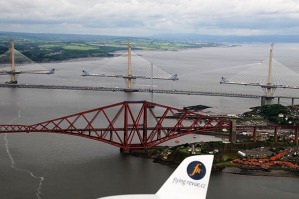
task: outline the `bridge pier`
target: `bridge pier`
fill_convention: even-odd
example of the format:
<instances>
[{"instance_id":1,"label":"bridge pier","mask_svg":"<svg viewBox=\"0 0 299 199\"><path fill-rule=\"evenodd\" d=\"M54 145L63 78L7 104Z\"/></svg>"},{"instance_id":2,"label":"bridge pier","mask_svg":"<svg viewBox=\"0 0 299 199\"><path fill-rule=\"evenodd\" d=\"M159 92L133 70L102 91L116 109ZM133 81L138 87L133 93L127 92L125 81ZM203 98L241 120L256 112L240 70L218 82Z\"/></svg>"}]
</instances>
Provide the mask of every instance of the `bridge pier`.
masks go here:
<instances>
[{"instance_id":1,"label":"bridge pier","mask_svg":"<svg viewBox=\"0 0 299 199\"><path fill-rule=\"evenodd\" d=\"M294 106L294 102L295 98L292 98L292 102L291 105Z\"/></svg>"},{"instance_id":2,"label":"bridge pier","mask_svg":"<svg viewBox=\"0 0 299 199\"><path fill-rule=\"evenodd\" d=\"M256 127L254 127L253 134L253 141L255 144L257 140L257 136Z\"/></svg>"},{"instance_id":3,"label":"bridge pier","mask_svg":"<svg viewBox=\"0 0 299 199\"><path fill-rule=\"evenodd\" d=\"M295 133L294 144L297 145L298 145L298 128L295 128Z\"/></svg>"},{"instance_id":4,"label":"bridge pier","mask_svg":"<svg viewBox=\"0 0 299 199\"><path fill-rule=\"evenodd\" d=\"M278 135L277 128L275 128L274 133L274 142L277 143L278 139Z\"/></svg>"},{"instance_id":5,"label":"bridge pier","mask_svg":"<svg viewBox=\"0 0 299 199\"><path fill-rule=\"evenodd\" d=\"M263 106L269 104L271 104L267 102L269 102L275 98L276 97L268 96L261 96L261 106Z\"/></svg>"},{"instance_id":6,"label":"bridge pier","mask_svg":"<svg viewBox=\"0 0 299 199\"><path fill-rule=\"evenodd\" d=\"M266 98L263 96L261 96L261 106L267 105L266 104Z\"/></svg>"},{"instance_id":7,"label":"bridge pier","mask_svg":"<svg viewBox=\"0 0 299 199\"><path fill-rule=\"evenodd\" d=\"M131 152L131 150L129 149L120 148L120 153L125 155L129 155Z\"/></svg>"},{"instance_id":8,"label":"bridge pier","mask_svg":"<svg viewBox=\"0 0 299 199\"><path fill-rule=\"evenodd\" d=\"M295 104L295 99L299 99L299 97L289 97L279 96L277 97L278 101L277 104L281 104L280 103L281 98L291 99L291 106L294 106Z\"/></svg>"},{"instance_id":9,"label":"bridge pier","mask_svg":"<svg viewBox=\"0 0 299 199\"><path fill-rule=\"evenodd\" d=\"M229 137L229 141L232 143L236 143L236 120L231 120L231 127Z\"/></svg>"}]
</instances>

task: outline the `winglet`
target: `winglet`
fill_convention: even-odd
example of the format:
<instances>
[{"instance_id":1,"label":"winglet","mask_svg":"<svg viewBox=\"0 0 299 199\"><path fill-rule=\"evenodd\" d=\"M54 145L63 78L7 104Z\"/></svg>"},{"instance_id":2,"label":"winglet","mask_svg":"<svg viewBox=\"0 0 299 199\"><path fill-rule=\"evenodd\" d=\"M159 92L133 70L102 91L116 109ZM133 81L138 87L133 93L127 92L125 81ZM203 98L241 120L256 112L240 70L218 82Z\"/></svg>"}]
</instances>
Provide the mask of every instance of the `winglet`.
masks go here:
<instances>
[{"instance_id":1,"label":"winglet","mask_svg":"<svg viewBox=\"0 0 299 199\"><path fill-rule=\"evenodd\" d=\"M206 197L213 161L214 155L195 155L197 156L192 156L185 159L172 174L158 191L156 194L161 199L171 198L172 199L183 199L190 198L205 199Z\"/></svg>"}]
</instances>

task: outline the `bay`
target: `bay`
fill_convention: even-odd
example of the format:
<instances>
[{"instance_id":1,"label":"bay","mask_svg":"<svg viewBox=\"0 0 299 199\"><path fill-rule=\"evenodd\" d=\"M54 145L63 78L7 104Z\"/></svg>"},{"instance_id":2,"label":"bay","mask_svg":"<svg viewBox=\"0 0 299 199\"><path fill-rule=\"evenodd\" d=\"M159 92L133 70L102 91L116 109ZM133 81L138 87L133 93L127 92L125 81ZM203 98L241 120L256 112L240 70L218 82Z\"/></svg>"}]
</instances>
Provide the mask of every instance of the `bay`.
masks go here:
<instances>
[{"instance_id":1,"label":"bay","mask_svg":"<svg viewBox=\"0 0 299 199\"><path fill-rule=\"evenodd\" d=\"M41 198L45 199L78 198L94 198L118 194L149 193L155 193L175 168L153 163L152 160L121 155L118 148L100 142L71 136L56 134L31 133L27 134L15 134L0 134L0 198L8 199L17 198ZM155 88L179 89L258 94L262 94L262 88L225 85L219 85L220 77L234 74L238 69L242 70L244 65L256 62L262 58L268 58L270 44L245 44L232 48L214 48L192 49L180 51L137 51L139 55L172 74L178 73L180 81L154 81ZM151 94L145 93L132 93L56 90L0 88L0 124L31 124L127 100L152 100ZM207 199L226 198L251 198L262 199L266 198L279 199L283 198L294 199L299 197L299 178L252 176L235 175L222 172L212 174ZM47 68L56 67L56 72L53 76L21 75L17 78L20 83L30 84L83 85L117 87L125 87L124 79L103 79L93 77L89 78L80 76L83 69L94 71L100 66L110 62L112 58L100 58L98 59L82 59L63 62L42 64ZM215 114L242 113L251 107L260 105L260 99L254 99L219 97L157 94L153 96L154 102L180 108L190 105L202 104L213 107L205 111ZM298 61L299 44L276 44L274 54L276 59L299 74ZM282 89L276 91L278 95L299 96L299 92L295 90ZM151 82L143 80L136 80L134 87L149 87ZM290 100L282 100L283 105L291 104ZM1 76L0 82L8 81L6 76ZM198 136L199 141L206 138ZM183 138L182 142L189 141Z\"/></svg>"}]
</instances>

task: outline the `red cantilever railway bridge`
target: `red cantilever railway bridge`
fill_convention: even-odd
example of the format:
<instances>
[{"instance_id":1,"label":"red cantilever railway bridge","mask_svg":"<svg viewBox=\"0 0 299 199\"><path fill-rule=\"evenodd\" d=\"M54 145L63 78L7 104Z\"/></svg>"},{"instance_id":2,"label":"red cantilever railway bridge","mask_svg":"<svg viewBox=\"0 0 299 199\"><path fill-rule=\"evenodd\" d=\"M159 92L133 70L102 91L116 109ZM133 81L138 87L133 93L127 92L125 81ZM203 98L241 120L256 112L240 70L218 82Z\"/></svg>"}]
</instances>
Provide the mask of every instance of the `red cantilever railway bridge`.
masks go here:
<instances>
[{"instance_id":1,"label":"red cantilever railway bridge","mask_svg":"<svg viewBox=\"0 0 299 199\"><path fill-rule=\"evenodd\" d=\"M236 130L233 126L233 122L226 118L214 117L204 115L189 111L145 101L126 101L122 102L82 112L39 123L31 125L16 125L10 124L4 125L0 125L0 133L52 133L65 134L87 138L107 143L126 150L142 148L147 148L155 146L172 139L186 135L196 133L200 133L206 131L218 131L224 129L230 130L231 134Z\"/></svg>"},{"instance_id":2,"label":"red cantilever railway bridge","mask_svg":"<svg viewBox=\"0 0 299 199\"><path fill-rule=\"evenodd\" d=\"M197 133L209 130L209 131L218 130L225 128L231 128L231 121L226 119L222 119L202 115L192 112L145 101L126 101L74 114L47 121L31 125L0 125L0 133L19 133L23 132L28 133L55 133L72 135L91 139L107 143L126 150L137 148L148 148L178 137L193 133Z\"/></svg>"}]
</instances>

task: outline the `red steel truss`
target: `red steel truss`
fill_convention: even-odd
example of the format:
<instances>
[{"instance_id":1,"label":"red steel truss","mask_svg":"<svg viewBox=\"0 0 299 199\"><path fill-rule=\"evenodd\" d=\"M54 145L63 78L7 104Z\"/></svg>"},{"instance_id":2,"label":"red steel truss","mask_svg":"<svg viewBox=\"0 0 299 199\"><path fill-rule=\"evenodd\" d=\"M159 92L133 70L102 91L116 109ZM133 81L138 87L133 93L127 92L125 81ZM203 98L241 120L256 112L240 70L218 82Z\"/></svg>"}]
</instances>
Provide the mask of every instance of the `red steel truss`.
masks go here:
<instances>
[{"instance_id":1,"label":"red steel truss","mask_svg":"<svg viewBox=\"0 0 299 199\"><path fill-rule=\"evenodd\" d=\"M126 101L71 115L31 125L0 125L0 133L13 133L18 132L35 133L54 133L65 134L83 137L107 143L126 150L137 148L148 148L178 137L194 133L199 133L205 131L211 131L231 128L231 121L227 119L203 115L192 112L145 101Z\"/></svg>"}]
</instances>

